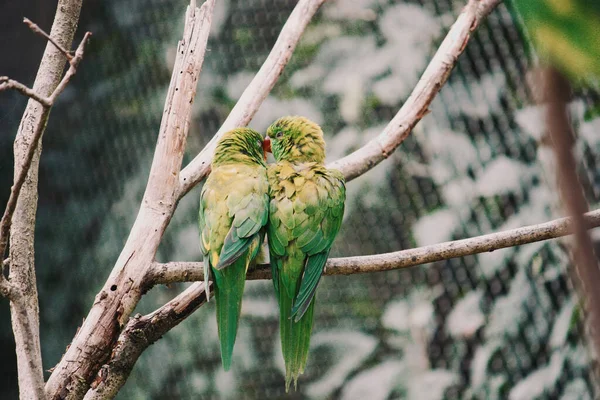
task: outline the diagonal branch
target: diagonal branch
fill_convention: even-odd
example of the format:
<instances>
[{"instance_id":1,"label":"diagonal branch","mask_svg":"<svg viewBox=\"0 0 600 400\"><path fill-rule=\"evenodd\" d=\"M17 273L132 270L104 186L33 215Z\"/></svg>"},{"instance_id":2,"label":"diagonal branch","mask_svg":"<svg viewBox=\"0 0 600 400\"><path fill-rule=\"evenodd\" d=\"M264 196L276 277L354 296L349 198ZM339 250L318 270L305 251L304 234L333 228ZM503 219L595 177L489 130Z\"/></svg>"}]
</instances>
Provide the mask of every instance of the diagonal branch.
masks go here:
<instances>
[{"instance_id":1,"label":"diagonal branch","mask_svg":"<svg viewBox=\"0 0 600 400\"><path fill-rule=\"evenodd\" d=\"M42 96L25 85L6 76L0 76L0 91L11 89L19 92L23 95L30 98L34 99L45 107L49 107L52 105L47 97Z\"/></svg>"},{"instance_id":2,"label":"diagonal branch","mask_svg":"<svg viewBox=\"0 0 600 400\"><path fill-rule=\"evenodd\" d=\"M494 251L499 249L552 239L572 234L576 226L572 218L561 218L545 223L522 227L505 231L405 250L375 255L335 258L328 260L324 275L346 275L386 271L410 267L453 258ZM147 287L158 284L168 284L177 282L198 281L204 281L203 262L170 262L168 263L154 263L148 272ZM269 264L262 264L247 273L247 280L271 279L271 269ZM600 226L600 209L585 214L583 221L584 229L592 229Z\"/></svg>"},{"instance_id":3,"label":"diagonal branch","mask_svg":"<svg viewBox=\"0 0 600 400\"><path fill-rule=\"evenodd\" d=\"M156 147L146 188L139 211L128 238L110 275L98 294L86 319L60 362L55 368L46 385L46 394L52 398L80 399L84 396L99 370L108 359L122 327L126 325L130 315L142 295L140 284L148 267L154 258L163 235L177 205L179 184L179 175L188 133L198 81L205 54L214 8L215 0L208 0L198 9L193 5L187 8L183 37L178 45L175 63L166 99Z\"/></svg>"},{"instance_id":4,"label":"diagonal branch","mask_svg":"<svg viewBox=\"0 0 600 400\"><path fill-rule=\"evenodd\" d=\"M143 316L138 314L130 320L120 335L109 362L103 366L91 388L85 396L83 400L90 400L111 399L115 396L126 381L140 355L151 345L159 339L172 328L180 323L198 308L206 302L206 294L203 282L197 282L189 287L177 297L150 314Z\"/></svg>"},{"instance_id":5,"label":"diagonal branch","mask_svg":"<svg viewBox=\"0 0 600 400\"><path fill-rule=\"evenodd\" d=\"M246 126L254 116L262 103L274 86L291 56L302 34L316 12L325 0L300 0L284 25L279 36L268 57L242 95L219 130L201 152L180 172L180 197L186 194L210 172L210 165L217 142L224 133L236 127Z\"/></svg>"},{"instance_id":6,"label":"diagonal branch","mask_svg":"<svg viewBox=\"0 0 600 400\"><path fill-rule=\"evenodd\" d=\"M408 136L413 128L428 112L428 107L445 83L458 58L465 48L471 34L491 11L499 4L501 0L469 0L469 1L448 33L411 94L399 111L384 129L382 133L359 149L347 156L328 165L328 168L341 170L347 181L351 180L365 173L390 156L395 150Z\"/></svg>"},{"instance_id":7,"label":"diagonal branch","mask_svg":"<svg viewBox=\"0 0 600 400\"><path fill-rule=\"evenodd\" d=\"M51 43L64 55L67 60L71 63L73 57L70 52L65 49L62 45L55 40L43 30L36 24L29 19L24 17L23 21L33 32L42 36Z\"/></svg>"},{"instance_id":8,"label":"diagonal branch","mask_svg":"<svg viewBox=\"0 0 600 400\"><path fill-rule=\"evenodd\" d=\"M40 103L43 108L39 120L35 125L33 136L25 152L25 156L20 170L11 189L11 193L4 213L0 222L0 258L5 253L8 240L8 236L12 220L12 216L15 210L21 189L29 171L39 142L45 129L50 109L53 105L56 99L66 87L72 77L76 72L78 66L84 55L84 49L91 35L91 32L86 32L76 51L75 57L69 57L70 67L65 75L48 97L41 95L36 91L28 88L24 85L7 77L0 77L0 91L7 89L14 89ZM50 37L34 24L37 29L36 32L42 32L45 37ZM52 41L53 45L60 49L58 44Z\"/></svg>"}]
</instances>

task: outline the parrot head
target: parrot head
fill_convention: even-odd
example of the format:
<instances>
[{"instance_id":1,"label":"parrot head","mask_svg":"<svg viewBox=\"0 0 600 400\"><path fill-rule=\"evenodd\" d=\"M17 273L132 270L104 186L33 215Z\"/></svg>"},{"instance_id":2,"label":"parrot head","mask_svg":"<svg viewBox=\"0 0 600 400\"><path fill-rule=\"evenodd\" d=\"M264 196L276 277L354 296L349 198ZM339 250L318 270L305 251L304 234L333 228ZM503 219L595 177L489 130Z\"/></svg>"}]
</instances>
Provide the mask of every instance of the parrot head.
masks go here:
<instances>
[{"instance_id":1,"label":"parrot head","mask_svg":"<svg viewBox=\"0 0 600 400\"><path fill-rule=\"evenodd\" d=\"M213 161L213 166L223 165L229 163L257 164L266 166L263 148L263 138L261 134L251 128L236 128L225 133L217 144Z\"/></svg>"},{"instance_id":2,"label":"parrot head","mask_svg":"<svg viewBox=\"0 0 600 400\"><path fill-rule=\"evenodd\" d=\"M322 130L320 126L304 117L296 116L281 117L268 128L265 148L270 148L276 161L303 162L312 162L323 163L325 159L325 144Z\"/></svg>"}]
</instances>

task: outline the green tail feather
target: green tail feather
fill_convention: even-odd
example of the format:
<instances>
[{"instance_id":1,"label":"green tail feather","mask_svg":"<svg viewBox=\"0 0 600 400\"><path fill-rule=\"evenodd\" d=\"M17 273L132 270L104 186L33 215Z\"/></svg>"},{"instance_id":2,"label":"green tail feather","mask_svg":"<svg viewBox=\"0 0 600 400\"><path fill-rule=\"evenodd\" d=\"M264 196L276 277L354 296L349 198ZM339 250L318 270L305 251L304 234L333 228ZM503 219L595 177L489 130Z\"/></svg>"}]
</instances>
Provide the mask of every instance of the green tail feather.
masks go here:
<instances>
[{"instance_id":1,"label":"green tail feather","mask_svg":"<svg viewBox=\"0 0 600 400\"><path fill-rule=\"evenodd\" d=\"M301 319L296 323L292 317L292 311L293 299L289 297L285 289L281 289L279 293L280 319L280 333L282 345L282 351L285 363L286 373L285 380L286 392L288 392L292 379L294 382L294 388L297 389L297 382L299 375L303 373L307 362L310 345L310 338L312 329L313 321L314 299Z\"/></svg>"},{"instance_id":2,"label":"green tail feather","mask_svg":"<svg viewBox=\"0 0 600 400\"><path fill-rule=\"evenodd\" d=\"M242 256L235 262L220 271L213 268L213 272L215 279L215 292L216 310L218 331L220 342L222 363L225 371L229 370L231 365L232 355L237 333L245 282L246 268L246 257Z\"/></svg>"}]
</instances>

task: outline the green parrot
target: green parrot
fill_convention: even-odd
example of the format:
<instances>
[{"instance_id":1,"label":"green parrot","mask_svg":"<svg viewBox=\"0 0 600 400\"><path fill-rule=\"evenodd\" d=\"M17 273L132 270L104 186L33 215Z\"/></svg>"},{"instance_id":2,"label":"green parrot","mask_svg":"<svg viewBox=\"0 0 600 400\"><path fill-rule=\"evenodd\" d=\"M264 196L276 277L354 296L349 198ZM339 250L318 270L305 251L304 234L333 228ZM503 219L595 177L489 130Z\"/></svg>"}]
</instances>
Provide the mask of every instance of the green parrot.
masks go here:
<instances>
[{"instance_id":1,"label":"green parrot","mask_svg":"<svg viewBox=\"0 0 600 400\"><path fill-rule=\"evenodd\" d=\"M327 169L324 164L325 156L325 144L321 128L315 123L303 117L294 116L281 118L272 124L267 131L266 145L272 152L277 162L267 168L270 188L270 203L268 233L268 240L273 281L280 307L280 333L286 372L286 393L293 378L296 388L298 377L304 370L307 361L310 337L313 323L314 296L331 248L342 222L345 198L345 181L340 171Z\"/></svg>"},{"instance_id":2,"label":"green parrot","mask_svg":"<svg viewBox=\"0 0 600 400\"><path fill-rule=\"evenodd\" d=\"M268 216L269 202L267 172L263 149L263 137L257 132L248 128L238 128L225 133L217 145L212 164L212 170L201 192L199 216L201 247L204 258L204 274L208 289L208 280L213 274L218 332L220 341L222 362L225 370L229 370L238 326L243 292L248 268L257 256L264 238Z\"/></svg>"}]
</instances>

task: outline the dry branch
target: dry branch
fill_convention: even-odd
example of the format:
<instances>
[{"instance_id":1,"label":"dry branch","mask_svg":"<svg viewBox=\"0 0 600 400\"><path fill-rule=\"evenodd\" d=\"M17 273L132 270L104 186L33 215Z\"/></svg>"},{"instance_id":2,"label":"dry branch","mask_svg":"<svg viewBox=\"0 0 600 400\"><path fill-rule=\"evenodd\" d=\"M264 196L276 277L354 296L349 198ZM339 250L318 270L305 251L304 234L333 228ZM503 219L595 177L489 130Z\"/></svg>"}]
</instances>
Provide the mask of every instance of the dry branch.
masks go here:
<instances>
[{"instance_id":1,"label":"dry branch","mask_svg":"<svg viewBox=\"0 0 600 400\"><path fill-rule=\"evenodd\" d=\"M15 340L20 398L25 399L45 399L39 332L39 312L35 272L34 242L35 219L37 208L37 188L39 159L41 151L40 141L44 131L52 101L48 97L55 93L59 84L65 63L65 59L57 47L70 47L78 22L81 5L81 0L60 0L58 4L50 36L54 38L47 44L32 90L17 82L3 77L0 90L13 88L30 97L16 136L14 147L14 183L0 225L0 257L4 258L7 245L9 232L11 237L10 258L11 268L8 282L2 275L1 281L2 291L10 300L11 319Z\"/></svg>"},{"instance_id":2,"label":"dry branch","mask_svg":"<svg viewBox=\"0 0 600 400\"><path fill-rule=\"evenodd\" d=\"M176 298L170 301L152 313L144 316L138 314L132 318L122 332L112 353L110 361L103 366L91 388L85 396L83 400L90 400L111 399L115 396L126 381L137 360L144 350L159 339L167 332L186 318L199 307L206 302L206 294L203 282L197 282L189 287Z\"/></svg>"},{"instance_id":3,"label":"dry branch","mask_svg":"<svg viewBox=\"0 0 600 400\"><path fill-rule=\"evenodd\" d=\"M201 8L187 7L183 37L179 43L171 81L168 91L156 148L147 185L138 214L126 243L106 283L96 297L94 304L79 331L60 362L55 368L46 385L46 394L53 399L63 398L72 399L83 398L96 374L108 359L121 329L125 324L141 296L140 284L148 267L154 258L160 241L176 207L179 184L179 174L185 147L198 80L206 48L215 1L209 0Z\"/></svg>"},{"instance_id":4,"label":"dry branch","mask_svg":"<svg viewBox=\"0 0 600 400\"><path fill-rule=\"evenodd\" d=\"M453 25L409 97L395 116L378 136L359 149L345 157L332 163L328 167L342 171L347 181L351 180L363 174L390 156L395 150L408 136L414 127L428 112L428 108L436 95L445 83L458 58L466 46L472 31L476 29L483 19L499 4L500 0L470 0Z\"/></svg>"},{"instance_id":5,"label":"dry branch","mask_svg":"<svg viewBox=\"0 0 600 400\"><path fill-rule=\"evenodd\" d=\"M48 98L40 95L36 92L29 88L25 85L6 76L0 76L0 91L11 89L19 92L25 96L31 98L35 100L41 104L46 107L50 107L51 105Z\"/></svg>"},{"instance_id":6,"label":"dry branch","mask_svg":"<svg viewBox=\"0 0 600 400\"><path fill-rule=\"evenodd\" d=\"M55 46L65 57L67 61L71 62L73 57L70 52L65 49L62 44L57 41L51 36L49 35L36 24L27 18L24 18L23 21L31 30L37 34L41 35L43 37Z\"/></svg>"},{"instance_id":7,"label":"dry branch","mask_svg":"<svg viewBox=\"0 0 600 400\"><path fill-rule=\"evenodd\" d=\"M548 222L495 233L394 252L374 255L338 258L328 260L324 275L346 275L394 270L459 257L492 251L565 236L573 233L575 226L572 218L561 218ZM170 262L168 263L154 263L149 271L148 282L155 284L165 284L190 281L204 281L203 262ZM247 280L271 279L271 270L269 264L263 264L248 272ZM600 209L585 214L583 229L592 229L600 226Z\"/></svg>"},{"instance_id":8,"label":"dry branch","mask_svg":"<svg viewBox=\"0 0 600 400\"><path fill-rule=\"evenodd\" d=\"M40 103L43 107L40 118L35 127L33 136L25 152L25 157L11 189L11 193L0 224L0 256L3 256L6 250L11 221L23 183L24 183L32 163L33 158L44 131L50 109L53 105L56 99L64 90L70 81L71 77L75 74L78 66L84 55L84 49L92 33L86 32L75 53L75 57L69 56L70 67L65 75L48 96L43 95L37 90L30 89L21 83L4 76L0 78L0 91L9 89L13 89L18 91L24 95ZM35 27L34 31L40 33L45 37L50 38L50 36L26 18L24 20L29 22L28 26ZM55 40L51 40L52 45L62 53L65 54L63 48Z\"/></svg>"},{"instance_id":9,"label":"dry branch","mask_svg":"<svg viewBox=\"0 0 600 400\"><path fill-rule=\"evenodd\" d=\"M186 194L210 172L210 165L217 142L224 133L236 127L246 126L251 120L264 100L271 91L289 60L304 30L324 0L300 0L283 27L279 36L269 55L228 116L216 134L200 153L181 171L180 180L180 197Z\"/></svg>"}]
</instances>

